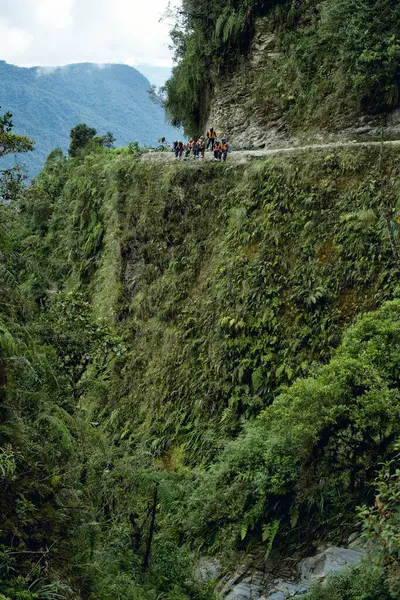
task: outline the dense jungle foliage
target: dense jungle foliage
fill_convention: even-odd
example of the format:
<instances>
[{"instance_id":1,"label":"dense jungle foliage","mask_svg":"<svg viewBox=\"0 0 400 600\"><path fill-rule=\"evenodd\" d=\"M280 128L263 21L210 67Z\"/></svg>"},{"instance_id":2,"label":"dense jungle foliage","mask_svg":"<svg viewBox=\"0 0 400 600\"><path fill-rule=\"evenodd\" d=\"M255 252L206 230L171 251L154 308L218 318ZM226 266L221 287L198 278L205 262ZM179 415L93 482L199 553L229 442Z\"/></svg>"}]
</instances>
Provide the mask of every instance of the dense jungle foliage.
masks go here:
<instances>
[{"instance_id":1,"label":"dense jungle foliage","mask_svg":"<svg viewBox=\"0 0 400 600\"><path fill-rule=\"evenodd\" d=\"M315 589L313 599L331 598L359 600L372 592L396 599L399 587L399 465L398 461L400 352L399 221L398 187L400 160L395 149L365 149L236 164L172 164L139 160L134 151L112 150L96 145L67 159L59 149L51 153L40 176L25 190L18 177L12 193L0 206L0 482L0 598L32 600L63 598L159 600L211 600L214 590L199 581L195 571L199 554L218 553L228 566L250 551L262 561L277 548L311 550L320 538L340 542L363 521L365 533L377 543L376 566L369 577L353 574L351 586L341 580L324 590Z\"/></svg>"},{"instance_id":2,"label":"dense jungle foliage","mask_svg":"<svg viewBox=\"0 0 400 600\"><path fill-rule=\"evenodd\" d=\"M195 133L203 128L208 116L216 82L227 73L232 73L233 83L235 70L243 64L252 101L265 113L267 119L274 110L285 116L288 123L303 129L311 124L335 128L341 126L347 117L363 113L384 113L400 105L400 35L400 8L397 0L184 0L172 36L177 64L166 86L167 96L166 106L173 124L184 125L188 133ZM253 72L246 62L245 56L250 47L257 21L260 17L266 17L259 29L275 36L276 46L273 59L266 57L261 68Z\"/></svg>"}]
</instances>

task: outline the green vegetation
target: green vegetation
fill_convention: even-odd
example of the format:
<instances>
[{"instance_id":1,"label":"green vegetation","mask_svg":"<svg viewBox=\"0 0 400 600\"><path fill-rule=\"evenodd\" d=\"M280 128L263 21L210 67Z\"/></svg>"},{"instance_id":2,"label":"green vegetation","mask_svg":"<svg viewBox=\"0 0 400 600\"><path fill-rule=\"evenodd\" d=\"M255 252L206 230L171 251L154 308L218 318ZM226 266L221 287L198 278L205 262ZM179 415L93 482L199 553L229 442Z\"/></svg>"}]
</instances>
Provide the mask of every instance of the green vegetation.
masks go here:
<instances>
[{"instance_id":1,"label":"green vegetation","mask_svg":"<svg viewBox=\"0 0 400 600\"><path fill-rule=\"evenodd\" d=\"M68 158L64 141L50 153L40 174L28 189L18 169L0 171L0 600L212 600L214 587L200 582L197 567L200 554L217 554L228 568L250 553L262 565L271 553L310 552L322 540L340 544L361 522L365 538L373 543L372 564L334 575L310 591L306 600L391 600L399 597L400 287L400 159L395 147L354 149L222 165L142 161L139 142L116 151L112 133L100 136L82 120L118 134L118 119L107 92L118 99L127 131L132 97L132 70L127 67L81 65L48 74L23 69L29 95L40 89L42 107L55 91L71 98L71 78L83 88L73 99L92 98L72 125ZM251 44L259 16L275 36L279 60L262 63L263 76L247 75L252 104L283 114L294 127L329 122L366 111L381 114L399 105L399 6L394 0L246 1L185 0L173 37L178 63L165 89L171 121L194 133L205 124L216 78L246 65L242 59ZM33 142L13 133L10 113L0 118L0 156L32 150ZM87 91L94 80L102 86L107 113L97 122L89 117L99 103ZM12 94L15 68L0 62L6 89ZM129 136L140 141L150 132L148 104L138 119L147 131ZM54 147L54 120L66 105L46 113ZM137 101L146 81L137 81Z\"/></svg>"},{"instance_id":2,"label":"green vegetation","mask_svg":"<svg viewBox=\"0 0 400 600\"><path fill-rule=\"evenodd\" d=\"M3 115L0 114L0 158L11 154L28 152L34 150L34 142L26 137L15 135L12 130L13 128L12 114L8 112ZM0 202L9 201L16 198L19 192L24 176L18 167L11 168L0 170Z\"/></svg>"},{"instance_id":3,"label":"green vegetation","mask_svg":"<svg viewBox=\"0 0 400 600\"><path fill-rule=\"evenodd\" d=\"M188 165L141 161L134 146L125 151L107 149L90 141L67 158L60 149L50 153L42 172L27 190L18 181L11 202L0 204L0 476L4 490L0 499L0 594L9 599L78 598L94 600L211 600L214 591L195 577L199 553L219 553L228 564L247 551L263 559L276 548L311 547L321 538L339 542L355 529L358 505L370 536L379 542L375 570L367 577L357 571L313 591L312 600L330 597L343 600L344 585L357 600L382 592L382 599L396 598L398 590L398 471L400 340L399 258L400 208L398 201L400 162L396 149L376 148L223 165L210 163Z\"/></svg>"},{"instance_id":4,"label":"green vegetation","mask_svg":"<svg viewBox=\"0 0 400 600\"><path fill-rule=\"evenodd\" d=\"M400 453L394 459L384 465L379 474L376 484L378 493L374 509L364 508L360 515L364 518L364 529L368 538L378 550L375 556L375 572L384 577L389 589L394 597L398 597L400 593L400 567L399 563L400 545Z\"/></svg>"},{"instance_id":5,"label":"green vegetation","mask_svg":"<svg viewBox=\"0 0 400 600\"><path fill-rule=\"evenodd\" d=\"M203 0L199 3L192 0L184 0L177 13L177 21L171 35L177 66L174 67L172 77L166 82L165 91L167 95L166 108L173 125L178 126L183 125L188 133L195 134L204 124L207 117L215 79L221 68L227 68L248 48L255 18L264 12L266 3L259 0L247 0L243 1L233 0Z\"/></svg>"},{"instance_id":6,"label":"green vegetation","mask_svg":"<svg viewBox=\"0 0 400 600\"><path fill-rule=\"evenodd\" d=\"M294 124L301 127L302 123L322 125L327 121L332 129L341 127L349 117L363 113L386 113L400 105L399 71L400 39L398 26L400 22L400 8L396 1L367 0L360 2L353 0L326 0L322 2L293 3L286 17L286 23L280 26L280 49L283 54L282 61L270 66L255 88L259 103L266 99L270 109L275 108L287 114Z\"/></svg>"},{"instance_id":7,"label":"green vegetation","mask_svg":"<svg viewBox=\"0 0 400 600\"><path fill-rule=\"evenodd\" d=\"M172 34L177 64L166 86L168 97L166 105L174 125L184 125L188 132L194 133L205 124L215 83L222 76L240 67L253 35L257 18L266 17L262 27L276 36L276 50L281 55L271 60L266 53L259 71L253 71L246 66L248 90L252 93L251 101L268 117L273 111L285 115L288 122L300 129L312 125L340 128L348 117L364 113L384 113L400 105L399 80L400 39L399 35L400 9L397 0L294 0L262 2L258 0L239 2L235 0L206 0L202 1L184 0L182 13Z\"/></svg>"},{"instance_id":8,"label":"green vegetation","mask_svg":"<svg viewBox=\"0 0 400 600\"><path fill-rule=\"evenodd\" d=\"M9 111L2 116L0 116L0 158L11 153L27 152L33 150L34 145L32 141L23 136L18 136L12 133L13 124L12 119L12 114Z\"/></svg>"},{"instance_id":9,"label":"green vegetation","mask_svg":"<svg viewBox=\"0 0 400 600\"><path fill-rule=\"evenodd\" d=\"M80 170L82 157L67 162L61 151L54 151L48 158L45 169L34 188L24 190L20 181L18 192L8 204L0 203L0 475L2 490L0 501L1 526L0 543L0 597L9 600L50 600L71 598L122 599L148 600L155 598L209 600L212 592L195 580L193 558L168 535L160 537L155 529L156 519L175 497L174 484L146 450L132 458L118 448L101 423L94 420L93 410L85 399L93 393L103 394L109 385L110 373L128 351L113 327L92 315L92 307L78 290L60 292L71 261L58 262L52 251L52 270L40 272L49 248L39 238L57 234L66 241L65 228L69 220L59 199L68 185L70 170ZM110 152L98 146L97 152L108 158ZM87 256L102 247L92 246L86 249ZM53 252L58 242L53 236ZM149 521L149 508L155 517ZM94 271L88 264L87 274Z\"/></svg>"},{"instance_id":10,"label":"green vegetation","mask_svg":"<svg viewBox=\"0 0 400 600\"><path fill-rule=\"evenodd\" d=\"M394 352L389 361L383 364L382 357L391 340L400 340L400 301L388 302L375 313L365 315L345 334L342 344L329 364L319 369L314 376L298 380L276 398L272 406L264 410L255 422L250 422L240 436L226 446L219 461L209 469L207 477L199 482L191 500L190 532L222 548L231 539L233 544L252 535L264 540L270 534L272 525L278 523L281 530L306 534L310 527L328 526L334 529L349 527L355 499L361 494L371 495L369 484L378 465L373 458L387 453L398 436L399 404L398 390L390 375L399 369L399 355Z\"/></svg>"},{"instance_id":11,"label":"green vegetation","mask_svg":"<svg viewBox=\"0 0 400 600\"><path fill-rule=\"evenodd\" d=\"M70 135L71 140L69 150L69 155L72 157L77 157L84 148L86 153L94 150L97 145L111 150L114 146L115 139L111 131L104 136L96 136L97 131L93 128L88 127L86 124L79 124L71 130Z\"/></svg>"},{"instance_id":12,"label":"green vegetation","mask_svg":"<svg viewBox=\"0 0 400 600\"><path fill-rule=\"evenodd\" d=\"M376 573L367 567L348 569L341 573L334 574L329 577L326 582L315 586L312 592L302 597L302 600L370 600L374 599L385 600L390 600L394 597L390 595L382 580Z\"/></svg>"},{"instance_id":13,"label":"green vegetation","mask_svg":"<svg viewBox=\"0 0 400 600\"><path fill-rule=\"evenodd\" d=\"M363 519L364 531L368 540L373 543L373 564L348 569L341 573L332 575L324 582L314 586L313 590L305 596L303 600L369 600L377 598L381 600L388 600L399 597L400 589L400 572L399 563L400 541L400 454L381 468L376 484L378 495L373 509L364 507L360 515Z\"/></svg>"}]
</instances>

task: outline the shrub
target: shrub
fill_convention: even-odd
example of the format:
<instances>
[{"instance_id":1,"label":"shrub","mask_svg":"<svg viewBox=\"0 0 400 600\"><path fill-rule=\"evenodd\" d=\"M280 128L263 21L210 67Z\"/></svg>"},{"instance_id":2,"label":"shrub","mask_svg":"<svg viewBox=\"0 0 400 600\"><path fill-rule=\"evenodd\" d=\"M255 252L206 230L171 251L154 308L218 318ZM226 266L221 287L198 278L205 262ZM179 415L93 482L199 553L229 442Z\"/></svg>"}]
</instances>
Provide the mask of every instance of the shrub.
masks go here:
<instances>
[{"instance_id":1,"label":"shrub","mask_svg":"<svg viewBox=\"0 0 400 600\"><path fill-rule=\"evenodd\" d=\"M315 585L311 592L302 597L305 600L388 600L392 599L382 579L378 574L370 569L369 565L364 565L360 567L348 568L341 572L330 575L325 582Z\"/></svg>"}]
</instances>

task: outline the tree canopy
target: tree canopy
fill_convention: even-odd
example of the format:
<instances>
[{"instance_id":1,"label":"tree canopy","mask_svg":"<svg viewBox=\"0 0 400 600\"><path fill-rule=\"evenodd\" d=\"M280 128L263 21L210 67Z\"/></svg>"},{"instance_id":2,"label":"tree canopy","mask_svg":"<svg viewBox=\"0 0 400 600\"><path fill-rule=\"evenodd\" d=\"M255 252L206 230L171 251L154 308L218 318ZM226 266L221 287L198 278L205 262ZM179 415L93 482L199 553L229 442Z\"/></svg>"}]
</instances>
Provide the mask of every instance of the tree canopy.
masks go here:
<instances>
[{"instance_id":1,"label":"tree canopy","mask_svg":"<svg viewBox=\"0 0 400 600\"><path fill-rule=\"evenodd\" d=\"M34 148L34 142L26 137L13 134L12 131L13 127L12 116L11 112L6 112L2 117L0 114L0 157L4 156L8 154L32 151Z\"/></svg>"},{"instance_id":2,"label":"tree canopy","mask_svg":"<svg viewBox=\"0 0 400 600\"><path fill-rule=\"evenodd\" d=\"M103 136L96 136L97 132L96 129L90 127L84 123L83 124L79 124L72 129L70 133L70 140L69 155L72 157L77 157L85 149L88 153L97 146L100 146L104 148L110 149L114 148L115 138L113 134L109 131Z\"/></svg>"}]
</instances>

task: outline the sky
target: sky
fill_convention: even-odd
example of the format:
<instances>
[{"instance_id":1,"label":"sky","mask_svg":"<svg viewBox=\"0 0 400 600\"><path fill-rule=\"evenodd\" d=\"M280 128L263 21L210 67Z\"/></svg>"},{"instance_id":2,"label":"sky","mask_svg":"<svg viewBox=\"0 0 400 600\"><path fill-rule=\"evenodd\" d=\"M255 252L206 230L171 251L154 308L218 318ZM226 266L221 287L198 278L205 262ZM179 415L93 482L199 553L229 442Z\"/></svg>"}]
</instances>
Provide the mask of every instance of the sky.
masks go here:
<instances>
[{"instance_id":1,"label":"sky","mask_svg":"<svg viewBox=\"0 0 400 600\"><path fill-rule=\"evenodd\" d=\"M171 53L168 47L171 21L160 23L160 19L168 5L168 0L0 0L0 60L20 66L57 66L79 62L114 63L125 63L147 72L147 77L152 72L166 73L172 65ZM172 0L171 5L178 5L180 0Z\"/></svg>"}]
</instances>

